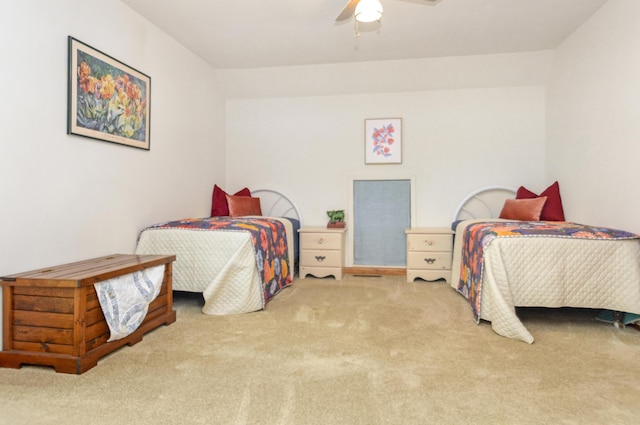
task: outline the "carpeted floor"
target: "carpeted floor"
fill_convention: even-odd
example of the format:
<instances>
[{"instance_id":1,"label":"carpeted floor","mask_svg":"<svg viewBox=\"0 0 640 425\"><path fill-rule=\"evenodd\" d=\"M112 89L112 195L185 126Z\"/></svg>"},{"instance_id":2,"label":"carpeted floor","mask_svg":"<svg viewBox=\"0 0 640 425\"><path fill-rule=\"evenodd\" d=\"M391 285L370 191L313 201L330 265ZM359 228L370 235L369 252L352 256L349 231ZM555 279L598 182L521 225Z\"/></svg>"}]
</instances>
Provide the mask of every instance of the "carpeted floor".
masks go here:
<instances>
[{"instance_id":1,"label":"carpeted floor","mask_svg":"<svg viewBox=\"0 0 640 425\"><path fill-rule=\"evenodd\" d=\"M0 424L302 424L635 424L640 416L640 331L630 328L620 330L594 319L598 311L530 309L518 311L537 341L531 345L497 336L486 322L476 326L466 301L445 283L405 282L403 277L373 278L346 276L344 280L314 279L297 280L270 303L265 311L237 316L218 317L202 315L199 295L176 294L177 322L147 334L138 345L123 348L102 359L95 368L80 376L57 374L50 368L26 366L18 370L0 368Z\"/></svg>"}]
</instances>

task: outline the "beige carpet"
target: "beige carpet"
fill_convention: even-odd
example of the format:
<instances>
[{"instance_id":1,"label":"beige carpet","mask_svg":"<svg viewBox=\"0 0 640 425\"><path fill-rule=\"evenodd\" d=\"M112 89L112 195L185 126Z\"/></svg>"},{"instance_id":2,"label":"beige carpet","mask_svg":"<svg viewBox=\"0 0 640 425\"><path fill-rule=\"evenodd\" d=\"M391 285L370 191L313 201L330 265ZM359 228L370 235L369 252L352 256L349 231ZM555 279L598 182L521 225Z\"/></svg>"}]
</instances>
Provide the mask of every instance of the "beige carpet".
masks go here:
<instances>
[{"instance_id":1,"label":"beige carpet","mask_svg":"<svg viewBox=\"0 0 640 425\"><path fill-rule=\"evenodd\" d=\"M147 334L138 345L123 348L102 359L95 368L80 376L57 374L50 368L26 366L19 370L0 369L0 424L449 424L636 424L640 417L640 332L631 328L620 330L594 319L595 311L528 309L519 313L537 341L531 345L497 336L486 322L476 326L465 300L444 283L405 282L403 277L369 278L346 276L345 280L315 279L298 280L269 304L266 311L237 316L218 317L202 315L200 297L176 295L177 322Z\"/></svg>"}]
</instances>

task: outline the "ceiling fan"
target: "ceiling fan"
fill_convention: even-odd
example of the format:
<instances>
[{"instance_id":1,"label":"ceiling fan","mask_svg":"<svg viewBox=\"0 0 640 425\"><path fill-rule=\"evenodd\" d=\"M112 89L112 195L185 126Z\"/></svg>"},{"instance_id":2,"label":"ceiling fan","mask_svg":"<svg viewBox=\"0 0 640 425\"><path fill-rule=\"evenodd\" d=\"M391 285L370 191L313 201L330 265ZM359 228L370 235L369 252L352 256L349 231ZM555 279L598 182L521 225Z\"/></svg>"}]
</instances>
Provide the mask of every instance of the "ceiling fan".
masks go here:
<instances>
[{"instance_id":1,"label":"ceiling fan","mask_svg":"<svg viewBox=\"0 0 640 425\"><path fill-rule=\"evenodd\" d=\"M371 22L378 21L382 18L383 9L379 0L349 0L343 9L334 21L341 22L348 20L354 15L356 22ZM442 0L398 0L401 1L423 4L435 4Z\"/></svg>"}]
</instances>

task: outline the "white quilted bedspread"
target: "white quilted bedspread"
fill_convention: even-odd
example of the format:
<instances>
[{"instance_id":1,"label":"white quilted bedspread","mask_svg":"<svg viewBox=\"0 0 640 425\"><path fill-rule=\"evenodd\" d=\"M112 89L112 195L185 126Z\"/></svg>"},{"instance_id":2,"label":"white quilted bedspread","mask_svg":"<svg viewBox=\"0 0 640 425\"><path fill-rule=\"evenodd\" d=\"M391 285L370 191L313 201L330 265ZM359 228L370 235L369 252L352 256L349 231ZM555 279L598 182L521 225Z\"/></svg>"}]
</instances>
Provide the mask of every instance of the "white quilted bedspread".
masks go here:
<instances>
[{"instance_id":1,"label":"white quilted bedspread","mask_svg":"<svg viewBox=\"0 0 640 425\"><path fill-rule=\"evenodd\" d=\"M173 289L179 291L202 292L205 300L203 313L217 315L244 313L261 309L264 305L262 287L256 265L255 254L250 234L245 232L217 231L203 231L183 229L153 229L144 231L141 236L135 253L139 255L150 254L176 255L176 260L173 265Z\"/></svg>"},{"instance_id":2,"label":"white quilted bedspread","mask_svg":"<svg viewBox=\"0 0 640 425\"><path fill-rule=\"evenodd\" d=\"M531 343L535 340L518 318L515 311L515 306L560 307L574 307L615 310L640 314L640 243L639 239L621 240L595 240L542 237L525 237L521 238L495 238L484 251L485 258L480 317L491 322L492 328L497 334ZM470 220L460 224L456 230L451 286L457 289L460 273L462 226L483 220Z\"/></svg>"},{"instance_id":3,"label":"white quilted bedspread","mask_svg":"<svg viewBox=\"0 0 640 425\"><path fill-rule=\"evenodd\" d=\"M176 260L173 264L173 289L179 291L202 292L206 303L202 310L205 314L220 315L247 313L263 309L265 305L264 294L260 277L257 267L255 253L250 233L234 231L207 231L180 229L154 229L142 231L135 253L140 254L176 255ZM293 253L292 226L288 220L280 220L285 224L289 242L290 264L293 264Z\"/></svg>"}]
</instances>

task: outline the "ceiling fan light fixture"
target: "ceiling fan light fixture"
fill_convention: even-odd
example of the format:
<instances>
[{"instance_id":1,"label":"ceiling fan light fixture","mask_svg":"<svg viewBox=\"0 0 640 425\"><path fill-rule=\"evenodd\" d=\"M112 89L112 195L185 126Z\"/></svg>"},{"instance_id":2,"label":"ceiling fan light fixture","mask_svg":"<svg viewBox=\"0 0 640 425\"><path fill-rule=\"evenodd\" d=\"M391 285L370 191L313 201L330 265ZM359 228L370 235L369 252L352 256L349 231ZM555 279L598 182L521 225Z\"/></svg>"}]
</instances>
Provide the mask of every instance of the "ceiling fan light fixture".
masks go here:
<instances>
[{"instance_id":1,"label":"ceiling fan light fixture","mask_svg":"<svg viewBox=\"0 0 640 425\"><path fill-rule=\"evenodd\" d=\"M360 0L357 5L355 11L355 19L360 22L367 23L377 21L381 19L383 11L383 7L379 0Z\"/></svg>"}]
</instances>

